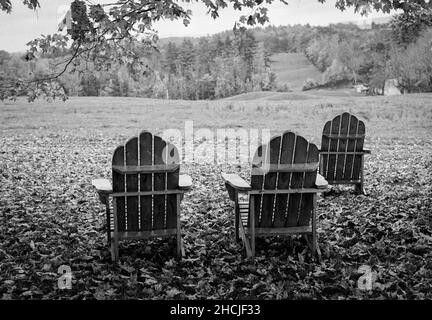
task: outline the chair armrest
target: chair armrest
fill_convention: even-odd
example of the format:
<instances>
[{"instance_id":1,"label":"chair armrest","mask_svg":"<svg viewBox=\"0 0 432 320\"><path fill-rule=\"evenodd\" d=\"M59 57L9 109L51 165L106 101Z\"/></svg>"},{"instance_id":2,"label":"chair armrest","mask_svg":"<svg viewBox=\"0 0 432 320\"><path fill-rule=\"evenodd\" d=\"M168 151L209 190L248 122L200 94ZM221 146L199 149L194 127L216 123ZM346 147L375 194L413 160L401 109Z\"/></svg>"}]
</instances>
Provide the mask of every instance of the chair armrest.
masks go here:
<instances>
[{"instance_id":1,"label":"chair armrest","mask_svg":"<svg viewBox=\"0 0 432 320\"><path fill-rule=\"evenodd\" d=\"M111 182L107 179L93 179L91 182L92 184L96 189L98 193L107 194L111 194L112 192L112 186Z\"/></svg>"},{"instance_id":2,"label":"chair armrest","mask_svg":"<svg viewBox=\"0 0 432 320\"><path fill-rule=\"evenodd\" d=\"M315 184L315 186L319 189L326 189L328 187L328 183L326 179L323 176L318 173L317 174Z\"/></svg>"},{"instance_id":3,"label":"chair armrest","mask_svg":"<svg viewBox=\"0 0 432 320\"><path fill-rule=\"evenodd\" d=\"M186 174L181 174L179 177L179 189L183 190L187 190L191 188L192 184L192 180L190 176Z\"/></svg>"},{"instance_id":4,"label":"chair armrest","mask_svg":"<svg viewBox=\"0 0 432 320\"><path fill-rule=\"evenodd\" d=\"M239 191L248 191L252 189L250 185L243 179L238 175L236 174L230 174L222 173L222 178L225 182L227 184L233 188Z\"/></svg>"}]
</instances>

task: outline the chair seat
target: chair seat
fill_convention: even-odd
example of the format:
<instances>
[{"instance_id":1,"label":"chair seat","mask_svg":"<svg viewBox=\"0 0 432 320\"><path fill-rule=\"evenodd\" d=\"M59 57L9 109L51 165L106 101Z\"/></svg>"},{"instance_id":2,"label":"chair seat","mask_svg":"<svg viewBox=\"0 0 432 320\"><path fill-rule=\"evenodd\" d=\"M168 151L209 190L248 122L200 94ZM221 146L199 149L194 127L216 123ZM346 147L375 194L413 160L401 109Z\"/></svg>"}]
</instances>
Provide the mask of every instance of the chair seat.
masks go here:
<instances>
[{"instance_id":1,"label":"chair seat","mask_svg":"<svg viewBox=\"0 0 432 320\"><path fill-rule=\"evenodd\" d=\"M246 201L239 202L238 204L239 206L240 218L243 226L245 227L249 224L248 223L249 203Z\"/></svg>"},{"instance_id":2,"label":"chair seat","mask_svg":"<svg viewBox=\"0 0 432 320\"><path fill-rule=\"evenodd\" d=\"M159 230L137 231L120 231L118 232L118 236L119 240L126 239L132 240L134 239L138 240L139 239L146 239L154 237L167 237L178 234L176 229L164 229L163 230ZM112 238L114 235L114 231L112 231Z\"/></svg>"},{"instance_id":3,"label":"chair seat","mask_svg":"<svg viewBox=\"0 0 432 320\"><path fill-rule=\"evenodd\" d=\"M299 226L297 227L291 227L269 228L255 228L255 235L267 236L284 235L288 234L307 233L312 233L312 226ZM239 202L240 219L246 235L250 233L248 226L249 203L245 201L243 202Z\"/></svg>"}]
</instances>

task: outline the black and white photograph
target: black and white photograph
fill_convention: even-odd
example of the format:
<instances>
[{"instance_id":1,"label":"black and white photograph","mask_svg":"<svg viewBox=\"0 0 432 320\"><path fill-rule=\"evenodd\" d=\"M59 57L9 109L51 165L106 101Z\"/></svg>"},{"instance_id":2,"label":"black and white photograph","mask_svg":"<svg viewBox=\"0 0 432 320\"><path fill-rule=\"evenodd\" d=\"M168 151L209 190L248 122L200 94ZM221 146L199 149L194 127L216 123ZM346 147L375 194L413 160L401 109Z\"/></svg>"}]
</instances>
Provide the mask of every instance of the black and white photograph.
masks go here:
<instances>
[{"instance_id":1,"label":"black and white photograph","mask_svg":"<svg viewBox=\"0 0 432 320\"><path fill-rule=\"evenodd\" d=\"M262 319L271 311L266 300L286 311L289 302L300 301L430 300L432 296L432 0L0 0L0 303L12 300L120 300L165 301L153 310L162 317L184 319L221 317Z\"/></svg>"}]
</instances>

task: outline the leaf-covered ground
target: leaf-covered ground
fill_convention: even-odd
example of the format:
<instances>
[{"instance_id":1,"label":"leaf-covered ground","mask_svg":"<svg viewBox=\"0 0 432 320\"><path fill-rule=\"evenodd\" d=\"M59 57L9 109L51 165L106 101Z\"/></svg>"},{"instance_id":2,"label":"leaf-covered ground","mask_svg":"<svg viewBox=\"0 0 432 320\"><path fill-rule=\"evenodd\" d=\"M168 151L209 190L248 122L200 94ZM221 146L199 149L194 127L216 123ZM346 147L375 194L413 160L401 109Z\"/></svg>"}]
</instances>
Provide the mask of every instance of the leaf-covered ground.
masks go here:
<instances>
[{"instance_id":1,"label":"leaf-covered ground","mask_svg":"<svg viewBox=\"0 0 432 320\"><path fill-rule=\"evenodd\" d=\"M218 298L229 299L343 299L358 298L387 299L432 299L432 113L431 94L388 98L383 97L299 102L196 102L101 98L73 99L65 103L45 103L0 105L0 283L0 298L5 299L170 299L174 298L197 299ZM234 241L233 209L220 178L220 171L237 172L248 179L250 167L233 164L217 165L183 164L181 170L191 175L194 185L182 202L182 226L186 257L180 262L174 259L175 246L173 242L162 240L127 242L120 245L120 264L111 264L104 228L105 214L89 181L96 177L110 177L110 159L114 148L142 129L149 129L156 133L167 128L182 129L185 120L194 120L194 127L224 128L228 127L269 128L276 134L288 129L296 131L319 145L321 129L325 121L344 110L351 111L365 120L367 132L366 148L373 150L366 163L366 181L367 197L354 194L350 188L336 188L327 196L319 200L319 240L323 258L321 263L313 262L303 238L278 238L260 239L257 244L257 256L254 261L246 259L243 247ZM358 290L357 281L361 275L358 270L361 265L369 265L375 273L373 290L369 292ZM58 269L62 265L70 265L73 275L72 290L60 290L57 285Z\"/></svg>"}]
</instances>

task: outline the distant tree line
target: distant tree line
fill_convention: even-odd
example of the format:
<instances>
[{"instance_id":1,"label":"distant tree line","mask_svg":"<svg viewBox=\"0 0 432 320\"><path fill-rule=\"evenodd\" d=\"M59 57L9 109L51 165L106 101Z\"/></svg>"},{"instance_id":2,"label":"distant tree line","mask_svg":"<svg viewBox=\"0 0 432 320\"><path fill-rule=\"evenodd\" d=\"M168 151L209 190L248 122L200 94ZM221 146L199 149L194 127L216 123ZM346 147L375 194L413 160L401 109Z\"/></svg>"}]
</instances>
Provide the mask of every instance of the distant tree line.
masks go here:
<instances>
[{"instance_id":1,"label":"distant tree line","mask_svg":"<svg viewBox=\"0 0 432 320\"><path fill-rule=\"evenodd\" d=\"M155 85L152 90L157 97L164 97L178 99L208 99L221 98L249 91L273 90L275 86L275 76L271 71L269 65L269 58L262 42L257 42L252 32L247 32L234 36L228 34L199 38L196 42L185 38L179 46L171 41L161 47L160 66L157 72L158 77Z\"/></svg>"},{"instance_id":2,"label":"distant tree line","mask_svg":"<svg viewBox=\"0 0 432 320\"><path fill-rule=\"evenodd\" d=\"M308 79L306 88L325 85L331 86L343 83L363 83L369 85L371 92L382 92L386 79L395 79L404 92L432 92L432 13L430 9L419 8L396 16L388 24L372 25L372 29L362 29L354 24L334 24L324 27L313 27L309 25L300 25L249 29L245 32L226 31L209 37L175 39L171 41L161 40L157 49L149 50L148 46L137 41L127 43L127 50L134 50L140 65L139 72L118 61L105 62L107 67L101 70L94 67L94 61L82 59L73 65L76 72L62 74L58 83L68 95L97 96L135 96L174 99L216 99L252 91L289 90L279 83L270 67L271 54L283 52L303 53L323 74L322 79ZM60 50L49 55L45 54L42 58L26 62L22 55L0 51L0 81L12 81L27 77L48 74L69 52ZM0 90L0 99L11 94ZM45 89L35 86L33 95ZM28 95L28 91L17 94ZM12 86L11 90L21 90Z\"/></svg>"},{"instance_id":3,"label":"distant tree line","mask_svg":"<svg viewBox=\"0 0 432 320\"><path fill-rule=\"evenodd\" d=\"M107 70L97 71L93 68L91 62L84 63L86 70L72 74L68 73L61 76L60 82L68 95L95 96L105 95L114 96L138 96L175 99L212 99L225 97L251 91L271 90L275 89L275 76L271 71L269 65L269 53L265 50L263 42L257 42L252 32L244 32L237 35L229 34L204 37L193 40L185 38L179 45L173 42L163 43L159 49L150 53L145 51L141 52L141 57L147 67L143 73L138 74L130 71L124 66L112 62ZM47 71L58 57L48 57L27 63L17 54L12 55L2 50L0 56L0 79L18 79L28 73L42 71Z\"/></svg>"}]
</instances>

